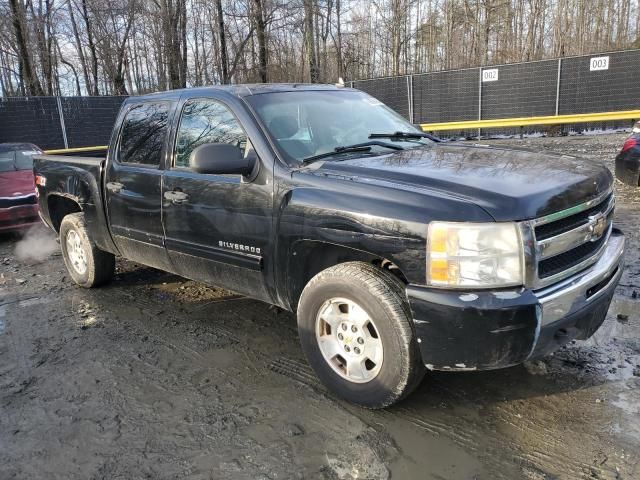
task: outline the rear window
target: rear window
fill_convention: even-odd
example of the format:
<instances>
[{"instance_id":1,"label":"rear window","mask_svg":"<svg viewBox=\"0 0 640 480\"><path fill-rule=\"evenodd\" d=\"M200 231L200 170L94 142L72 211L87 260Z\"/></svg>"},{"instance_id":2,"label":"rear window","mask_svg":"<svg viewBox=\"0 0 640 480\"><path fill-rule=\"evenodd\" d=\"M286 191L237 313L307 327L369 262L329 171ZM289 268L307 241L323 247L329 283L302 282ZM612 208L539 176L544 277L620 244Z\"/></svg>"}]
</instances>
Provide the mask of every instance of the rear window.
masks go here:
<instances>
[{"instance_id":1,"label":"rear window","mask_svg":"<svg viewBox=\"0 0 640 480\"><path fill-rule=\"evenodd\" d=\"M4 146L0 146L0 172L6 172L20 170L33 170L33 155L42 153L38 148L33 145L27 144L16 144L18 145Z\"/></svg>"},{"instance_id":2,"label":"rear window","mask_svg":"<svg viewBox=\"0 0 640 480\"><path fill-rule=\"evenodd\" d=\"M163 149L167 135L169 104L164 102L146 103L134 107L127 113L123 123L117 157L119 162L137 164L154 167L159 166Z\"/></svg>"},{"instance_id":3,"label":"rear window","mask_svg":"<svg viewBox=\"0 0 640 480\"><path fill-rule=\"evenodd\" d=\"M33 170L33 154L40 153L32 150L19 150L15 152L15 165L17 170Z\"/></svg>"},{"instance_id":4,"label":"rear window","mask_svg":"<svg viewBox=\"0 0 640 480\"><path fill-rule=\"evenodd\" d=\"M0 151L0 172L4 172L15 171L14 158L14 151Z\"/></svg>"}]
</instances>

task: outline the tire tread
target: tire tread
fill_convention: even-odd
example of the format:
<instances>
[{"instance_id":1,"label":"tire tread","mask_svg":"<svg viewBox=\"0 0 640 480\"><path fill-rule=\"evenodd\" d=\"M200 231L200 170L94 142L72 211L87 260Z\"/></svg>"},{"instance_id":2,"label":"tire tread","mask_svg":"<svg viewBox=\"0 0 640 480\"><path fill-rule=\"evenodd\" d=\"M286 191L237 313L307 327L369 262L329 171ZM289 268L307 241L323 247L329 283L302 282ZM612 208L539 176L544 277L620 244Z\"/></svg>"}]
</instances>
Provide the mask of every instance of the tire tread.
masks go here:
<instances>
[{"instance_id":1,"label":"tire tread","mask_svg":"<svg viewBox=\"0 0 640 480\"><path fill-rule=\"evenodd\" d=\"M60 228L60 241L62 245L65 240L63 237L68 225L76 230L80 235L84 243L88 242L92 260L88 266L88 279L84 282L80 282L74 277L71 267L67 266L67 268L74 279L80 286L87 288L97 287L108 283L113 277L115 269L115 256L111 253L103 251L97 247L89 235L84 217L84 213L79 212L67 215L62 220Z\"/></svg>"},{"instance_id":2,"label":"tire tread","mask_svg":"<svg viewBox=\"0 0 640 480\"><path fill-rule=\"evenodd\" d=\"M301 300L319 284L330 282L334 278L350 278L362 285L382 302L395 321L396 332L400 335L401 342L409 346L405 354L406 358L401 359L402 370L400 382L392 392L383 400L372 406L364 405L369 408L383 408L398 402L407 396L417 387L424 376L426 370L422 362L420 352L416 341L411 312L406 298L404 286L399 279L389 272L374 265L363 262L346 262L331 267L317 274L305 287L301 296Z\"/></svg>"}]
</instances>

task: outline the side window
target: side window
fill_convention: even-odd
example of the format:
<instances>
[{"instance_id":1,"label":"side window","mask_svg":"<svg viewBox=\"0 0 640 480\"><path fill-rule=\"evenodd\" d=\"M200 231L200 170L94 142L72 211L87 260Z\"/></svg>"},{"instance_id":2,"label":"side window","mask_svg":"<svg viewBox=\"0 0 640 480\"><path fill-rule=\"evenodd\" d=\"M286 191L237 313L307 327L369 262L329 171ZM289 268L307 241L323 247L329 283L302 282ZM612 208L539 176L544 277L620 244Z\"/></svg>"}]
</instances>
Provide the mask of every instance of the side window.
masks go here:
<instances>
[{"instance_id":1,"label":"side window","mask_svg":"<svg viewBox=\"0 0 640 480\"><path fill-rule=\"evenodd\" d=\"M247 136L232 112L225 105L213 100L194 100L186 103L183 109L176 140L175 167L188 167L190 154L198 146L209 143L224 143L236 145L244 152L247 144Z\"/></svg>"},{"instance_id":2,"label":"side window","mask_svg":"<svg viewBox=\"0 0 640 480\"><path fill-rule=\"evenodd\" d=\"M6 172L10 172L15 171L15 163L14 161L15 155L14 151L8 149L0 145L0 173Z\"/></svg>"},{"instance_id":3,"label":"side window","mask_svg":"<svg viewBox=\"0 0 640 480\"><path fill-rule=\"evenodd\" d=\"M16 170L33 170L33 155L40 153L27 145L23 145L20 149L15 151L15 166Z\"/></svg>"},{"instance_id":4,"label":"side window","mask_svg":"<svg viewBox=\"0 0 640 480\"><path fill-rule=\"evenodd\" d=\"M120 163L131 163L158 167L160 164L162 151L168 130L168 123L169 103L145 103L134 107L127 113L123 123L117 157Z\"/></svg>"}]
</instances>

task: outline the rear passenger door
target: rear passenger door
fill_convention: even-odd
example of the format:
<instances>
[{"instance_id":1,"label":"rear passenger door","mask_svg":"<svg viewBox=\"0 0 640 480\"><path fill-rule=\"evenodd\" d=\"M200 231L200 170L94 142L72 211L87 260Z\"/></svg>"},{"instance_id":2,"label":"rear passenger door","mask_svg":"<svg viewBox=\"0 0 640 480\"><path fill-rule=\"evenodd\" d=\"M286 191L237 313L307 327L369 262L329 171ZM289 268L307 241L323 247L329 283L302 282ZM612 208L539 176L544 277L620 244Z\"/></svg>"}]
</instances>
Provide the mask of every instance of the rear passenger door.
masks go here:
<instances>
[{"instance_id":1,"label":"rear passenger door","mask_svg":"<svg viewBox=\"0 0 640 480\"><path fill-rule=\"evenodd\" d=\"M172 104L166 100L131 104L125 112L120 131L105 172L106 206L109 222L114 241L121 252L125 257L143 264L169 271L173 270L163 243L163 229L161 216L162 178L161 166L166 150Z\"/></svg>"},{"instance_id":2,"label":"rear passenger door","mask_svg":"<svg viewBox=\"0 0 640 480\"><path fill-rule=\"evenodd\" d=\"M171 165L165 173L163 185L163 218L166 236L166 247L178 273L189 278L214 284L260 299L269 300L265 264L270 243L272 223L272 192L271 171L263 165L254 150L251 141L234 113L227 104L213 98L187 99L181 107ZM246 178L239 175L217 175L197 173L189 168L189 158L192 151L199 146L207 143L225 143L237 146L247 155L255 156L259 165L253 178Z\"/></svg>"}]
</instances>

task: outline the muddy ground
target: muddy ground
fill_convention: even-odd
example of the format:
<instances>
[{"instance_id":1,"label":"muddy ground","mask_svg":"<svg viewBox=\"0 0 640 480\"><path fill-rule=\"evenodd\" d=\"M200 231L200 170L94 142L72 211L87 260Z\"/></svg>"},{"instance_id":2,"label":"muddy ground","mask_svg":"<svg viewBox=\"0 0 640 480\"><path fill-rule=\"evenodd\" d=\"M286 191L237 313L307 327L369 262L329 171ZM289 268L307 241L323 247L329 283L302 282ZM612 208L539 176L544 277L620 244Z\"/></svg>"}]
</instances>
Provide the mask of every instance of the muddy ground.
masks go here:
<instances>
[{"instance_id":1,"label":"muddy ground","mask_svg":"<svg viewBox=\"0 0 640 480\"><path fill-rule=\"evenodd\" d=\"M294 316L249 299L120 260L116 279L110 286L88 291L72 285L56 245L44 236L31 243L5 236L0 238L0 478L40 479L173 479L350 479L354 478L435 479L640 479L640 190L618 185L617 224L629 235L628 265L605 324L591 341L572 344L542 362L487 373L432 373L408 400L386 411L366 411L336 399L316 380L299 347ZM607 161L609 166L625 135L491 141L554 150Z\"/></svg>"}]
</instances>

